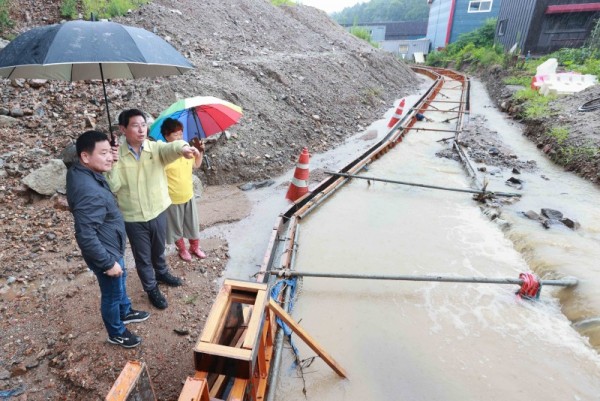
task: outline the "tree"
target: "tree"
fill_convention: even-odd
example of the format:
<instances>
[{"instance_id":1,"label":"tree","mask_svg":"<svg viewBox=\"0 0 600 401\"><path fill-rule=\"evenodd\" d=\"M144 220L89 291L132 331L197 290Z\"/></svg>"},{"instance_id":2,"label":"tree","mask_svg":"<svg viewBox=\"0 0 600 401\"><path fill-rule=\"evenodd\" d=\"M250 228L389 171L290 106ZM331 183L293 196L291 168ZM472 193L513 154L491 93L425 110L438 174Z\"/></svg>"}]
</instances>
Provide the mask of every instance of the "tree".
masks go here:
<instances>
[{"instance_id":1,"label":"tree","mask_svg":"<svg viewBox=\"0 0 600 401\"><path fill-rule=\"evenodd\" d=\"M401 21L422 20L428 18L429 9L426 1L422 0L372 0L366 3L361 3L352 7L346 8L340 12L332 14L332 18L341 24L349 24L357 19L358 23L381 22Z\"/></svg>"}]
</instances>

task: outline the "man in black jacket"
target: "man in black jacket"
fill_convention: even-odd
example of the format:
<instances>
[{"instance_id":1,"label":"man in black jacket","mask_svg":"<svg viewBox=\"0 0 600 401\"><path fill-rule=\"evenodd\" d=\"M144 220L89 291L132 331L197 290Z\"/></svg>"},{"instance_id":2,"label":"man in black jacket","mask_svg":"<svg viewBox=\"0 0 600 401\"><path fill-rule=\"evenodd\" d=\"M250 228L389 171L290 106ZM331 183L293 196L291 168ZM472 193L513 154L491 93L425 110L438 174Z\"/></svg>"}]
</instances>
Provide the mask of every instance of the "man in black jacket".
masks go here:
<instances>
[{"instance_id":1,"label":"man in black jacket","mask_svg":"<svg viewBox=\"0 0 600 401\"><path fill-rule=\"evenodd\" d=\"M126 289L126 271L124 263L125 241L126 236L124 221L116 201L102 173L110 171L118 151L111 149L108 137L99 131L87 131L76 140L76 148L79 159L69 170L67 176L67 200L74 217L75 235L83 257L87 265L97 277L101 293L101 315L108 334L108 342L127 348L133 348L140 344L141 339L125 328L125 324L144 321L149 318L149 313L132 309Z\"/></svg>"}]
</instances>

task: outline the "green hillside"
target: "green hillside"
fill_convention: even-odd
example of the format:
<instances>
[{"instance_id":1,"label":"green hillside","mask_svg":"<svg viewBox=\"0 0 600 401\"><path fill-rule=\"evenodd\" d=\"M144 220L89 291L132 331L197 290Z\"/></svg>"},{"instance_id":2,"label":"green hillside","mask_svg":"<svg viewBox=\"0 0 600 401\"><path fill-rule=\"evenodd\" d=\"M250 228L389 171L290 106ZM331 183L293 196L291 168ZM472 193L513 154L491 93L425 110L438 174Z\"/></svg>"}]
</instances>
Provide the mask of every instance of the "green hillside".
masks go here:
<instances>
[{"instance_id":1,"label":"green hillside","mask_svg":"<svg viewBox=\"0 0 600 401\"><path fill-rule=\"evenodd\" d=\"M340 12L332 13L331 17L340 24L345 24L377 22L420 20L428 18L429 8L425 0L372 0L368 2L358 4L352 7L346 8Z\"/></svg>"}]
</instances>

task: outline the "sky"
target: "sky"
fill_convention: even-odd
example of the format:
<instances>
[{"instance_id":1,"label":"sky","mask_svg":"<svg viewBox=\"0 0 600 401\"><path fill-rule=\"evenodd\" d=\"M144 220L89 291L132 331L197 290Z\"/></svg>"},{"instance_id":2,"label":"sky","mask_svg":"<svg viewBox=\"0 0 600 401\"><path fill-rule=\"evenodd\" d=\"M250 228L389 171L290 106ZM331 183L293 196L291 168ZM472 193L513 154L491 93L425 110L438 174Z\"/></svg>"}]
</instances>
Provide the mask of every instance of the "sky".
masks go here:
<instances>
[{"instance_id":1,"label":"sky","mask_svg":"<svg viewBox=\"0 0 600 401\"><path fill-rule=\"evenodd\" d=\"M301 0L298 2L304 5L311 6L323 10L328 13L341 11L343 9L369 0Z\"/></svg>"}]
</instances>

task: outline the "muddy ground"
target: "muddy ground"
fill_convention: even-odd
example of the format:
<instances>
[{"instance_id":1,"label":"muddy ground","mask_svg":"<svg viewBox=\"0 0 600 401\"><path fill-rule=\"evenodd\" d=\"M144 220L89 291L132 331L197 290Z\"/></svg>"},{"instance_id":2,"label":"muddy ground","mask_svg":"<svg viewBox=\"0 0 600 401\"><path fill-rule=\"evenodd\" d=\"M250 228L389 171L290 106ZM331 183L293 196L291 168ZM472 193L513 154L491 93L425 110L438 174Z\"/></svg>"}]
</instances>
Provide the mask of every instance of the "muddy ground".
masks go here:
<instances>
[{"instance_id":1,"label":"muddy ground","mask_svg":"<svg viewBox=\"0 0 600 401\"><path fill-rule=\"evenodd\" d=\"M129 254L129 292L135 306L153 313L149 321L131 326L144 340L140 347L131 351L108 345L99 315L99 292L94 278L86 269L73 237L72 219L61 194L38 195L22 183L23 178L52 159L60 158L63 150L81 132L92 127L107 129L106 116L99 82L15 81L2 81L0 115L0 257L2 264L0 277L0 391L16 390L18 400L78 400L103 399L128 359L146 361L158 396L162 400L177 399L184 378L193 372L191 349L201 330L228 260L228 244L221 238L204 238L201 245L210 258L185 264L170 249L169 262L175 273L185 278L183 288L164 288L170 305L166 311L153 310L142 291ZM151 29L169 41L198 67L182 77L110 82L108 87L112 117L126 107L141 107L153 117L178 98L200 94L218 96L243 106L245 114L240 124L230 129L230 135L208 143L208 161L199 177L207 185L199 201L202 228L238 220L250 213L249 204L239 185L272 177L293 166L302 146L308 146L312 154L332 148L377 119L392 105L392 100L416 91L418 80L404 64L350 36L323 13L308 7L273 8L268 1L209 0L201 2L160 0L118 21ZM503 156L489 161L491 165L503 159L507 168L535 168L511 157L484 123L475 119L473 134L464 136L472 159L491 157L488 148L497 147ZM14 34L36 25L58 22L58 2L13 1ZM568 122L583 132L597 133L587 118L598 124L598 114L588 114L585 124L571 116ZM503 87L491 95L503 101Z\"/></svg>"},{"instance_id":2,"label":"muddy ground","mask_svg":"<svg viewBox=\"0 0 600 401\"><path fill-rule=\"evenodd\" d=\"M0 82L0 259L2 263L0 277L0 391L20 400L80 400L103 399L128 359L146 361L159 400L177 399L184 378L193 373L192 350L218 288L228 257L228 244L221 238L204 238L200 243L210 258L183 264L174 253L169 254L169 262L175 273L184 278L184 287L164 289L170 305L166 312L153 309L141 289L129 256L129 292L135 307L152 312L150 320L130 327L144 339L141 347L129 351L108 344L99 313L99 293L94 277L87 271L74 239L72 218L59 185L44 196L22 183L27 176L54 159L61 159L64 150L81 132L92 128L108 130L107 116L99 82L65 82L19 79ZM414 92L418 79L404 63L350 35L320 11L309 7L273 7L268 0L241 1L237 0L177 1L159 0L116 21L154 31L191 60L197 67L183 76L108 82L107 87L112 119L124 108L137 107L147 112L150 120L179 98L201 95L214 95L240 105L244 110L242 121L225 135L211 138L207 147L207 160L198 176L207 185L200 201L201 228L238 220L249 213L246 197L236 186L266 179L292 167L304 145L313 153L332 148L363 128L389 108L395 98ZM11 1L11 16L16 25L2 36L18 34L34 26L59 22L60 1Z\"/></svg>"}]
</instances>

